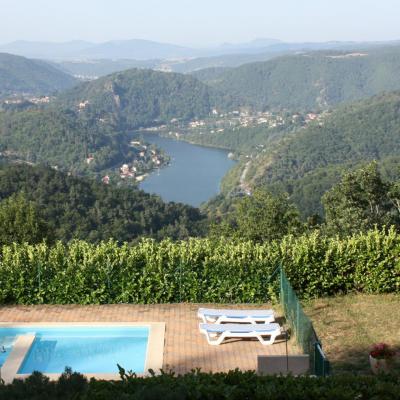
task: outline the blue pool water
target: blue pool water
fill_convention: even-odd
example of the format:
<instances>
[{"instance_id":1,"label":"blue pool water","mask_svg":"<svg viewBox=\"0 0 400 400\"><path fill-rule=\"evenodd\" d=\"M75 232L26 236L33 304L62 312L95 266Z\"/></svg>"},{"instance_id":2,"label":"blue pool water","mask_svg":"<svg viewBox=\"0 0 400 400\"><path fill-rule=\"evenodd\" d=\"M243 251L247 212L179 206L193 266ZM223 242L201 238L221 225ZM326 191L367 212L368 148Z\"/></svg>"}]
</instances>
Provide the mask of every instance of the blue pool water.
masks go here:
<instances>
[{"instance_id":1,"label":"blue pool water","mask_svg":"<svg viewBox=\"0 0 400 400\"><path fill-rule=\"evenodd\" d=\"M0 350L3 342L12 346L12 338L25 334L35 334L35 339L24 360L18 372L20 374L27 374L37 371L45 373L62 373L67 365L75 371L83 373L118 373L117 363L127 370L139 373L144 372L148 340L149 329L145 327L40 327L30 326L18 328L0 328Z\"/></svg>"}]
</instances>

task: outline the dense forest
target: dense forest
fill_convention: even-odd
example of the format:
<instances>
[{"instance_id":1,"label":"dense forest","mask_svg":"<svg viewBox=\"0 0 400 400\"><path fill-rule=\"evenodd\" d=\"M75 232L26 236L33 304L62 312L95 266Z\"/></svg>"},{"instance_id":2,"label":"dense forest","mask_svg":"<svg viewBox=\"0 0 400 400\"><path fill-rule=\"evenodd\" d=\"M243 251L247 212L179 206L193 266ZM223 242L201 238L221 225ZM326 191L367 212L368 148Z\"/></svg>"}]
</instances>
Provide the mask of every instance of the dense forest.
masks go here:
<instances>
[{"instance_id":1,"label":"dense forest","mask_svg":"<svg viewBox=\"0 0 400 400\"><path fill-rule=\"evenodd\" d=\"M110 185L106 185L90 179L73 177L44 166L14 165L1 165L0 173L0 209L1 238L10 237L18 241L19 234L6 235L7 230L17 221L26 221L26 216L17 217L32 204L33 212L46 228L46 236L50 241L57 240L83 239L93 242L115 238L120 241L132 241L139 237L151 237L159 239L166 237L181 239L200 234L204 218L197 209L182 204L165 203L158 197L133 188L121 188ZM30 242L42 239L41 235L32 239L24 234L23 238ZM18 232L23 229L24 223L19 223ZM11 202L3 203L13 195Z\"/></svg>"},{"instance_id":2,"label":"dense forest","mask_svg":"<svg viewBox=\"0 0 400 400\"><path fill-rule=\"evenodd\" d=\"M0 112L0 150L3 156L13 159L18 159L33 163L45 163L59 168L77 173L94 173L112 166L118 162L121 163L134 157L132 150L128 146L128 139L122 134L118 132L113 124L105 122L103 123L93 118L88 118L75 110L61 109L52 107L34 108L17 112L12 111ZM94 157L94 161L89 165L85 162L89 154Z\"/></svg>"},{"instance_id":3,"label":"dense forest","mask_svg":"<svg viewBox=\"0 0 400 400\"><path fill-rule=\"evenodd\" d=\"M315 52L296 55L284 56L263 62L251 63L235 68L222 70L218 68L196 73L195 76L227 95L231 96L244 105L252 106L257 109L274 108L285 108L298 110L321 109L343 102L348 102L371 96L383 91L388 91L400 89L400 82L398 78L400 71L400 48L395 46L382 49L348 52Z\"/></svg>"},{"instance_id":4,"label":"dense forest","mask_svg":"<svg viewBox=\"0 0 400 400\"><path fill-rule=\"evenodd\" d=\"M77 80L70 75L65 73L43 61L29 59L5 53L0 53L0 98L16 94L21 94L42 95L51 94L57 91L67 89L77 84Z\"/></svg>"}]
</instances>

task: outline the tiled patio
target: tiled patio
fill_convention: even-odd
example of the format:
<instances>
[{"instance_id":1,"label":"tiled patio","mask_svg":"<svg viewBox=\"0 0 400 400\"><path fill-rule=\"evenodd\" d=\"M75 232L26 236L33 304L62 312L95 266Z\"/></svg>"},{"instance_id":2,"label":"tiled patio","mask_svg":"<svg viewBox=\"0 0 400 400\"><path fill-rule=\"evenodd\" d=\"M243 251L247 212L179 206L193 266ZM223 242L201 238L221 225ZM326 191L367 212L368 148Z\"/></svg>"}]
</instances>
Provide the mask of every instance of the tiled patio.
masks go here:
<instances>
[{"instance_id":1,"label":"tiled patio","mask_svg":"<svg viewBox=\"0 0 400 400\"><path fill-rule=\"evenodd\" d=\"M272 355L286 354L284 339L279 339L272 345L263 347L258 340L244 340L232 339L218 346L210 346L203 335L199 334L198 325L199 321L196 316L198 307L206 307L211 305L185 304L137 305L94 305L88 306L70 305L10 306L0 306L0 322L122 322L166 322L163 369L167 370L171 369L178 373L187 372L194 368L199 368L203 371L226 371L237 368L244 370L255 370L257 355L274 354ZM289 341L289 353L293 355L296 351ZM242 306L242 308L250 308L253 306ZM271 308L268 304L262 308Z\"/></svg>"}]
</instances>

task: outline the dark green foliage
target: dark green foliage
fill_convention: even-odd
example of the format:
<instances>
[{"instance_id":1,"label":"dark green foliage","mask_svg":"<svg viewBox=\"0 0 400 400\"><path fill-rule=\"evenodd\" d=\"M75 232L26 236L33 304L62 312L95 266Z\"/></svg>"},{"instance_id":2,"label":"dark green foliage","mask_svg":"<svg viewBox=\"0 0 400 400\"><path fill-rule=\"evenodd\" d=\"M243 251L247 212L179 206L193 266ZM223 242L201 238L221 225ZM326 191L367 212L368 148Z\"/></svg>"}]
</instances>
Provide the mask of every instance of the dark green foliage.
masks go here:
<instances>
[{"instance_id":1,"label":"dark green foliage","mask_svg":"<svg viewBox=\"0 0 400 400\"><path fill-rule=\"evenodd\" d=\"M70 75L65 73L45 62L37 60L32 60L22 57L5 53L0 53L0 98L9 95L21 93L27 93L39 95L50 94L58 90L70 88L76 84L77 80Z\"/></svg>"},{"instance_id":2,"label":"dark green foliage","mask_svg":"<svg viewBox=\"0 0 400 400\"><path fill-rule=\"evenodd\" d=\"M11 244L14 242L20 243L25 242L32 243L38 243L45 239L52 239L53 237L48 225L41 215L41 212L35 203L28 201L24 195L22 193L13 195L0 202L0 245Z\"/></svg>"},{"instance_id":3,"label":"dark green foliage","mask_svg":"<svg viewBox=\"0 0 400 400\"><path fill-rule=\"evenodd\" d=\"M202 217L197 209L182 204L164 203L159 197L147 194L135 188L128 188L108 186L93 180L70 176L46 167L38 166L19 165L9 166L0 166L0 199L5 199L19 192L23 192L25 197L38 209L45 220L52 233L50 238L67 241L73 238L83 239L94 242L111 238L116 238L120 241L131 241L141 236L183 238L199 234ZM38 233L37 239L31 236L29 242L36 242L42 239L43 235ZM16 236L14 240L18 242L26 236ZM15 203L15 207L19 208L19 203ZM11 199L7 204L11 205Z\"/></svg>"},{"instance_id":4,"label":"dark green foliage","mask_svg":"<svg viewBox=\"0 0 400 400\"><path fill-rule=\"evenodd\" d=\"M88 381L82 376L67 370L58 381L50 381L37 372L24 381L15 381L11 384L0 386L0 400L17 400L113 400L117 399L136 400L177 400L214 399L237 400L251 399L258 400L324 400L333 399L338 400L363 399L396 400L400 399L400 384L396 375L369 376L341 375L326 378L300 377L257 376L253 371L243 372L236 370L225 373L205 373L195 370L184 375L177 376L173 373L164 372L160 375L144 378L124 374L122 381L102 381L93 379Z\"/></svg>"},{"instance_id":5,"label":"dark green foliage","mask_svg":"<svg viewBox=\"0 0 400 400\"><path fill-rule=\"evenodd\" d=\"M298 110L318 109L344 102L348 102L371 96L383 91L400 90L400 82L398 78L400 71L400 47L389 47L385 49L361 51L365 55L345 56L352 52L317 52L298 55L285 56L262 62L246 64L236 68L219 71L216 75L209 72L210 78L207 82L220 91L238 100L244 105L250 105L257 109L268 108L286 108Z\"/></svg>"},{"instance_id":6,"label":"dark green foliage","mask_svg":"<svg viewBox=\"0 0 400 400\"><path fill-rule=\"evenodd\" d=\"M238 200L235 205L235 211L230 214L222 223L213 227L211 234L213 236L219 236L232 237L259 242L278 240L289 234L298 234L302 232L302 226L297 209L293 205L289 203L287 197L283 195L274 196L262 189L256 189L251 196L247 196Z\"/></svg>"},{"instance_id":7,"label":"dark green foliage","mask_svg":"<svg viewBox=\"0 0 400 400\"><path fill-rule=\"evenodd\" d=\"M82 375L72 371L67 367L64 372L57 381L50 381L49 378L38 372L34 372L24 380L19 380L15 379L12 384L4 385L0 385L0 400L51 400L55 399L66 400L76 400L85 398L90 399L85 395L89 390L89 381Z\"/></svg>"},{"instance_id":8,"label":"dark green foliage","mask_svg":"<svg viewBox=\"0 0 400 400\"><path fill-rule=\"evenodd\" d=\"M344 173L354 168L350 162L342 164L319 168L309 172L302 177L297 179L284 178L282 181L278 181L267 185L269 190L273 193L277 193L286 192L290 193L290 199L298 208L304 218L314 215L319 215L320 219L324 215L321 199L325 192L338 182Z\"/></svg>"},{"instance_id":9,"label":"dark green foliage","mask_svg":"<svg viewBox=\"0 0 400 400\"><path fill-rule=\"evenodd\" d=\"M0 304L71 304L154 303L192 302L197 303L262 303L269 300L270 275L282 263L286 274L295 291L302 297L326 296L355 291L367 293L400 293L400 267L398 254L400 250L400 235L393 230L387 231L372 231L343 239L323 237L318 231L296 238L288 236L280 241L258 244L251 242L210 239L192 239L175 243L169 239L158 242L149 239L143 240L133 245L118 245L116 241L103 242L96 245L81 241L75 241L65 245L59 242L53 246L18 244L1 247L0 272Z\"/></svg>"},{"instance_id":10,"label":"dark green foliage","mask_svg":"<svg viewBox=\"0 0 400 400\"><path fill-rule=\"evenodd\" d=\"M398 186L384 181L379 173L377 163L373 162L365 167L355 171L345 174L339 183L323 195L322 200L324 207L326 222L326 227L329 232L345 236L360 231L366 231L376 226L381 229L386 226L395 225L400 228L400 216L398 208L396 206L400 201L400 195L396 189Z\"/></svg>"}]
</instances>

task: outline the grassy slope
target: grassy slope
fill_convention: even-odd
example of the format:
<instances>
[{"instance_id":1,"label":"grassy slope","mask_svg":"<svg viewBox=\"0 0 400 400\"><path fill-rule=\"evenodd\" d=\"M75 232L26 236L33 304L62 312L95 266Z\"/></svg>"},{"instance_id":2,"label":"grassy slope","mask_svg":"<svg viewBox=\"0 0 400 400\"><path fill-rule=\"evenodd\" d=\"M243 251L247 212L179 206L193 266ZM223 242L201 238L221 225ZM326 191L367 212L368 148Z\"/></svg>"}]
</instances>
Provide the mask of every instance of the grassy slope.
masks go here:
<instances>
[{"instance_id":1,"label":"grassy slope","mask_svg":"<svg viewBox=\"0 0 400 400\"><path fill-rule=\"evenodd\" d=\"M368 356L370 348L374 343L383 342L390 344L400 350L400 296L392 294L388 295L363 295L359 294L319 299L312 301L305 306L306 313L312 320L317 333L322 341L326 355L331 362L334 372L370 373L369 361ZM400 371L400 361L398 357L395 367Z\"/></svg>"}]
</instances>

